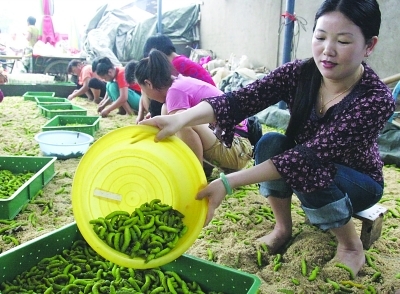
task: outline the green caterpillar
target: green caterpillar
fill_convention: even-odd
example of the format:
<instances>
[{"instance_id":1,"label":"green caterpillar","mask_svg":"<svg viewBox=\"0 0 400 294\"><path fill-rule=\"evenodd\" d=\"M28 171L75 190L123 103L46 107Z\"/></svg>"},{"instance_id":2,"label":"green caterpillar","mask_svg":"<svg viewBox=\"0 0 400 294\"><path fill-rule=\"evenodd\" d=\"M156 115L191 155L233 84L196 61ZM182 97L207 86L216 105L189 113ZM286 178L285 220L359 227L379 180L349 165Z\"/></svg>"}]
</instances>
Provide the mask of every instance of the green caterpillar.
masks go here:
<instances>
[{"instance_id":1,"label":"green caterpillar","mask_svg":"<svg viewBox=\"0 0 400 294\"><path fill-rule=\"evenodd\" d=\"M10 293L59 293L63 294L72 293L131 293L135 291L139 293L153 294L160 293L188 293L211 294L214 292L204 292L196 282L186 281L175 272L171 271L166 271L159 268L142 270L122 267L104 259L92 250L84 240L75 241L71 248L63 250L61 254L40 260L37 265L17 276L14 280L2 282L0 286L0 292L5 294Z\"/></svg>"},{"instance_id":2,"label":"green caterpillar","mask_svg":"<svg viewBox=\"0 0 400 294\"><path fill-rule=\"evenodd\" d=\"M162 204L160 199L154 199L149 203L145 203L131 213L119 210L111 212L106 216L88 221L93 227L94 232L108 245L118 251L126 254L133 258L137 257L145 259L145 262L158 258L167 254L171 251L182 236L187 232L188 228L183 222L184 215L174 209L170 205Z\"/></svg>"},{"instance_id":3,"label":"green caterpillar","mask_svg":"<svg viewBox=\"0 0 400 294\"><path fill-rule=\"evenodd\" d=\"M0 170L0 199L6 199L13 195L18 189L34 175L35 174L31 172L27 172L15 174L8 170Z\"/></svg>"}]
</instances>

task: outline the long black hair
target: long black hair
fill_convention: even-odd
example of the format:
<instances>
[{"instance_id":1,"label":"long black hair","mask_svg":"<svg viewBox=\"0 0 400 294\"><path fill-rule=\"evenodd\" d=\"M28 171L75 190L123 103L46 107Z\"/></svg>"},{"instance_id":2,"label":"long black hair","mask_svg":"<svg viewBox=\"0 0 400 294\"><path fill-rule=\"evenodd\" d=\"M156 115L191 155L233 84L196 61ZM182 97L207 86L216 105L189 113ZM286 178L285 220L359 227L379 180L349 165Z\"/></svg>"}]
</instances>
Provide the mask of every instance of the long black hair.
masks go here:
<instances>
[{"instance_id":1,"label":"long black hair","mask_svg":"<svg viewBox=\"0 0 400 294\"><path fill-rule=\"evenodd\" d=\"M381 15L379 5L376 0L327 0L322 3L315 16L313 31L315 30L316 24L319 18L325 14L336 11L340 12L360 28L365 39L366 44L370 41L372 37L379 35L381 20ZM291 113L291 117L286 132L287 137L294 139L300 127L302 127L305 121L309 116L318 96L318 92L321 84L322 76L317 67L314 60L311 58L304 61L301 68L301 72L299 80L299 85L297 89Z\"/></svg>"},{"instance_id":2,"label":"long black hair","mask_svg":"<svg viewBox=\"0 0 400 294\"><path fill-rule=\"evenodd\" d=\"M171 86L173 80L171 76L172 70L172 65L167 56L163 52L154 49L150 51L150 52L148 57L144 58L137 63L135 70L135 77L138 84L145 84L145 80L149 80L152 84L155 89L159 90Z\"/></svg>"}]
</instances>

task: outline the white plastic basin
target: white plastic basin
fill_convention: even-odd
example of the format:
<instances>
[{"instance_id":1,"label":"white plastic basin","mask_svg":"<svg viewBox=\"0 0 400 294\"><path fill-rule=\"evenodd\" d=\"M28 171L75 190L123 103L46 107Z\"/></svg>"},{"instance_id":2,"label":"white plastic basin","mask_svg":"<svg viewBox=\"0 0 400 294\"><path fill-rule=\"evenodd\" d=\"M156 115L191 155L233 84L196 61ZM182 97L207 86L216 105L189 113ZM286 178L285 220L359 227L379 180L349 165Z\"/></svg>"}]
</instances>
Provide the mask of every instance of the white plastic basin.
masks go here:
<instances>
[{"instance_id":1,"label":"white plastic basin","mask_svg":"<svg viewBox=\"0 0 400 294\"><path fill-rule=\"evenodd\" d=\"M85 133L73 131L55 130L57 131L48 131L39 133L35 135L35 139L39 144L41 151L44 156L53 156L59 159L66 159L79 157L83 155L88 150L89 146L95 139L90 135Z\"/></svg>"}]
</instances>

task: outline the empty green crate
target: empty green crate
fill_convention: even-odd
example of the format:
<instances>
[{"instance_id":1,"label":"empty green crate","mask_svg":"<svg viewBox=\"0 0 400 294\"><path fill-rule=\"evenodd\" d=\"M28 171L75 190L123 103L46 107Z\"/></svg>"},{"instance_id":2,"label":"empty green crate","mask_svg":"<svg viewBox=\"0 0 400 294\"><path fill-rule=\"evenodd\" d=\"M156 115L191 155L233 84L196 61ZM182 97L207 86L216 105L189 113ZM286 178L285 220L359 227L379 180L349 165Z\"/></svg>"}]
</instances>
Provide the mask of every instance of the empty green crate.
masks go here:
<instances>
[{"instance_id":1,"label":"empty green crate","mask_svg":"<svg viewBox=\"0 0 400 294\"><path fill-rule=\"evenodd\" d=\"M38 105L38 107L42 115L50 119L58 115L87 115L87 109L71 104L60 104L56 105L52 104L53 105Z\"/></svg>"},{"instance_id":2,"label":"empty green crate","mask_svg":"<svg viewBox=\"0 0 400 294\"><path fill-rule=\"evenodd\" d=\"M71 116L67 115L57 115L50 120L44 125L42 127L42 131L62 130L66 130L75 131L86 133L94 137L95 132L99 129L100 125L100 116L87 116L75 115Z\"/></svg>"},{"instance_id":3,"label":"empty green crate","mask_svg":"<svg viewBox=\"0 0 400 294\"><path fill-rule=\"evenodd\" d=\"M35 101L35 97L53 97L55 96L55 92L32 92L28 91L23 95L24 99L24 101Z\"/></svg>"},{"instance_id":4,"label":"empty green crate","mask_svg":"<svg viewBox=\"0 0 400 294\"><path fill-rule=\"evenodd\" d=\"M71 104L70 100L66 99L67 98L53 97L35 97L35 102L36 100L37 105L41 105L58 104Z\"/></svg>"},{"instance_id":5,"label":"empty green crate","mask_svg":"<svg viewBox=\"0 0 400 294\"><path fill-rule=\"evenodd\" d=\"M0 219L13 219L21 210L24 205L31 199L54 177L55 173L54 162L56 161L56 157L43 157L21 156L0 156L0 170L8 170L15 174L27 172L33 172L35 174L7 199L0 199Z\"/></svg>"},{"instance_id":6,"label":"empty green crate","mask_svg":"<svg viewBox=\"0 0 400 294\"><path fill-rule=\"evenodd\" d=\"M185 280L193 282L197 282L204 291L211 292L221 292L225 294L234 294L257 293L261 282L259 278L254 275L250 274L195 257L185 254L175 260L161 267L163 270L174 271ZM0 284L6 281L12 281L16 276L38 264L42 259L52 257L56 255L61 254L63 250L70 249L73 243L78 240L82 240L82 237L75 223L71 223L60 228L52 232L34 239L27 243L18 246L13 249L0 254Z\"/></svg>"}]
</instances>

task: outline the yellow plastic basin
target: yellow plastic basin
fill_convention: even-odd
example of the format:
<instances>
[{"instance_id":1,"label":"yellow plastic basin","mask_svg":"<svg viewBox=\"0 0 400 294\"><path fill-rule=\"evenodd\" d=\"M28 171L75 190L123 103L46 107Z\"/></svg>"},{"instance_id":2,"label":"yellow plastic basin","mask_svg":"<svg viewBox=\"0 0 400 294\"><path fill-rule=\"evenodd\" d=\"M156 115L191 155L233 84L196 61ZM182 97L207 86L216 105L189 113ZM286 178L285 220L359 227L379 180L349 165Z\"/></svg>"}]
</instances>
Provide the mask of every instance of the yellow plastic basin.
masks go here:
<instances>
[{"instance_id":1,"label":"yellow plastic basin","mask_svg":"<svg viewBox=\"0 0 400 294\"><path fill-rule=\"evenodd\" d=\"M148 126L135 125L117 129L103 136L93 144L82 158L78 166L73 180L72 193L73 212L79 229L85 239L96 252L105 258L121 266L141 269L158 267L174 260L184 253L196 240L203 226L207 211L207 200L195 200L196 194L207 182L200 162L188 146L178 138L174 136L155 144L154 139L158 129ZM142 258L132 258L110 247L96 235L89 221L100 217L104 217L115 210L124 210L131 213L137 207L156 198L160 199L162 203L168 204L185 215L183 221L188 227L188 231L168 254L145 263Z\"/></svg>"}]
</instances>

